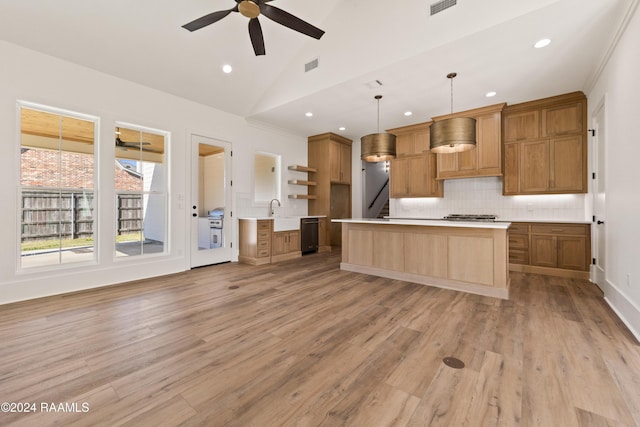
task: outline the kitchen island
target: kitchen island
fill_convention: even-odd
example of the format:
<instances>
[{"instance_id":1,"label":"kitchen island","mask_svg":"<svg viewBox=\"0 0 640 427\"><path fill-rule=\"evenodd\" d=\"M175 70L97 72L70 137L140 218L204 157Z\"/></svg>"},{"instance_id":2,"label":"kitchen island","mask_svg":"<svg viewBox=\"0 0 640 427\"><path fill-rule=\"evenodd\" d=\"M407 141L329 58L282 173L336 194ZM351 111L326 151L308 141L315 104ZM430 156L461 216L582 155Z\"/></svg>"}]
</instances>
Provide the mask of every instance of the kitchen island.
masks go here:
<instances>
[{"instance_id":1,"label":"kitchen island","mask_svg":"<svg viewBox=\"0 0 640 427\"><path fill-rule=\"evenodd\" d=\"M341 269L361 273L505 299L509 297L508 254L508 222L464 222L439 220L385 219L366 219L335 219L331 221L342 223L342 256Z\"/></svg>"}]
</instances>

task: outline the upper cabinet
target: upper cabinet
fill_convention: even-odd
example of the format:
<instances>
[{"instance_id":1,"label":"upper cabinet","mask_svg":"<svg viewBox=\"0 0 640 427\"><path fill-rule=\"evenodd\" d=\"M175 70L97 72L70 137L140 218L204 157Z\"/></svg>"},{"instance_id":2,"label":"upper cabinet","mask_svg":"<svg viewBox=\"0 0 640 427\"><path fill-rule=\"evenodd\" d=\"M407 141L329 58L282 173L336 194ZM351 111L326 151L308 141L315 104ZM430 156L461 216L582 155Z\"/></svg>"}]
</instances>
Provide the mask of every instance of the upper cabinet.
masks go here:
<instances>
[{"instance_id":1,"label":"upper cabinet","mask_svg":"<svg viewBox=\"0 0 640 427\"><path fill-rule=\"evenodd\" d=\"M586 98L581 91L568 94L505 107L503 112L504 162L504 176L503 195L535 194L587 193L587 140L586 121L587 103Z\"/></svg>"},{"instance_id":2,"label":"upper cabinet","mask_svg":"<svg viewBox=\"0 0 640 427\"><path fill-rule=\"evenodd\" d=\"M349 184L351 183L351 144L344 143L340 141L332 140L329 143L330 180L334 183Z\"/></svg>"},{"instance_id":3,"label":"upper cabinet","mask_svg":"<svg viewBox=\"0 0 640 427\"><path fill-rule=\"evenodd\" d=\"M501 141L502 119L502 111L506 104L503 103L444 116L434 117L433 121L437 121L455 117L471 117L476 119L476 137L477 141L475 149L463 152L437 155L437 171L436 176L438 180L446 179L475 177L502 176L502 145Z\"/></svg>"},{"instance_id":4,"label":"upper cabinet","mask_svg":"<svg viewBox=\"0 0 640 427\"><path fill-rule=\"evenodd\" d=\"M390 198L416 197L443 197L443 187L442 182L436 180L436 155L430 152L429 139L431 122L427 122L388 130L388 132L396 136L396 159L390 161Z\"/></svg>"}]
</instances>

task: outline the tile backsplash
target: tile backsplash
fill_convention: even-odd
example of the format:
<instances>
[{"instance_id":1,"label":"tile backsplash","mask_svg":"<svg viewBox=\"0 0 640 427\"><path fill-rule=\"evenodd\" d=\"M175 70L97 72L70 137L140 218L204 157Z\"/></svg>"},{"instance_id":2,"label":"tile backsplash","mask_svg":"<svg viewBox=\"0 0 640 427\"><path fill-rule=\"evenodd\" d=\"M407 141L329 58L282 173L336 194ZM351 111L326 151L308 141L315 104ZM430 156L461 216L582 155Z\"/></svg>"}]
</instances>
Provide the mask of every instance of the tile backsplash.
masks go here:
<instances>
[{"instance_id":1,"label":"tile backsplash","mask_svg":"<svg viewBox=\"0 0 640 427\"><path fill-rule=\"evenodd\" d=\"M414 198L390 199L390 216L395 217L420 218L440 218L449 214L496 214L499 220L515 220L583 221L587 219L587 194L540 195L520 196L502 196L502 180L498 177L488 177L486 178L456 179L444 181L444 198Z\"/></svg>"}]
</instances>

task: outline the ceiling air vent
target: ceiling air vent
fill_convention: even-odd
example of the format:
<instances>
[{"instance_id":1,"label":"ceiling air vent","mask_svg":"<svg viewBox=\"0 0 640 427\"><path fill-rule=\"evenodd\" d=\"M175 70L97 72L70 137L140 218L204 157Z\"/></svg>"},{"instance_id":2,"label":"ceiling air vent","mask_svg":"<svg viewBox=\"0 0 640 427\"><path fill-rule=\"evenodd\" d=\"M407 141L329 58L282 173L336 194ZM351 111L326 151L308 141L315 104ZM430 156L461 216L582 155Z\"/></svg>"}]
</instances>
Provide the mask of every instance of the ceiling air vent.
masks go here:
<instances>
[{"instance_id":1,"label":"ceiling air vent","mask_svg":"<svg viewBox=\"0 0 640 427\"><path fill-rule=\"evenodd\" d=\"M443 0L438 2L437 2L430 5L430 15L432 16L447 9L456 5L457 4L457 0Z\"/></svg>"},{"instance_id":2,"label":"ceiling air vent","mask_svg":"<svg viewBox=\"0 0 640 427\"><path fill-rule=\"evenodd\" d=\"M308 72L318 67L318 60L317 58L305 64L305 72Z\"/></svg>"}]
</instances>

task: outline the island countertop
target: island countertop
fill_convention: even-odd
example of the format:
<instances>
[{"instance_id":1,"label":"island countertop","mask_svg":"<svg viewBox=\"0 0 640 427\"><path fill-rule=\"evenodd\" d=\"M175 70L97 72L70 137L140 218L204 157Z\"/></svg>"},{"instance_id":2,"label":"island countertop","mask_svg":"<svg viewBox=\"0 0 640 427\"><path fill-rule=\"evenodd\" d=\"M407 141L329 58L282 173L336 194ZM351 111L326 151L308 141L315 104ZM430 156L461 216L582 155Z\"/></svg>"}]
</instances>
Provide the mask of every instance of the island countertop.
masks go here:
<instances>
[{"instance_id":1,"label":"island countertop","mask_svg":"<svg viewBox=\"0 0 640 427\"><path fill-rule=\"evenodd\" d=\"M401 219L391 218L386 218L382 219L378 218L349 218L347 219L332 219L333 222L369 224L392 225L406 225L419 226L442 227L484 228L487 229L508 229L511 224L510 222L473 221L453 221L437 219L415 219L405 218Z\"/></svg>"}]
</instances>

